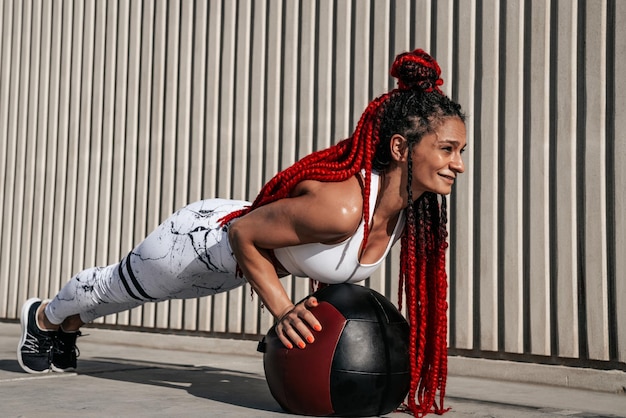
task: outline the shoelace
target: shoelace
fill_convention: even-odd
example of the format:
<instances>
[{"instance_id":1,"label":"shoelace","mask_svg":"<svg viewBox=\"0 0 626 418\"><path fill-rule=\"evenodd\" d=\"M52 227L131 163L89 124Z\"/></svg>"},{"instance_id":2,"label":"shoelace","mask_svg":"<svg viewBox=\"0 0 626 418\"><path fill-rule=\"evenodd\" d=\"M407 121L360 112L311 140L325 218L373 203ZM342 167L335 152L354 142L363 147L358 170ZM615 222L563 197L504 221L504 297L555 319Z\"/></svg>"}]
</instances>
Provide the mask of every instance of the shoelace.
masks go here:
<instances>
[{"instance_id":1,"label":"shoelace","mask_svg":"<svg viewBox=\"0 0 626 418\"><path fill-rule=\"evenodd\" d=\"M79 330L74 333L69 333L61 331L55 335L55 339L52 345L52 349L55 353L60 354L64 354L70 352L74 352L78 359L80 352L76 344L76 340L83 335Z\"/></svg>"},{"instance_id":2,"label":"shoelace","mask_svg":"<svg viewBox=\"0 0 626 418\"><path fill-rule=\"evenodd\" d=\"M23 351L29 353L43 353L50 352L53 345L53 338L46 336L38 337L28 332L22 348Z\"/></svg>"}]
</instances>

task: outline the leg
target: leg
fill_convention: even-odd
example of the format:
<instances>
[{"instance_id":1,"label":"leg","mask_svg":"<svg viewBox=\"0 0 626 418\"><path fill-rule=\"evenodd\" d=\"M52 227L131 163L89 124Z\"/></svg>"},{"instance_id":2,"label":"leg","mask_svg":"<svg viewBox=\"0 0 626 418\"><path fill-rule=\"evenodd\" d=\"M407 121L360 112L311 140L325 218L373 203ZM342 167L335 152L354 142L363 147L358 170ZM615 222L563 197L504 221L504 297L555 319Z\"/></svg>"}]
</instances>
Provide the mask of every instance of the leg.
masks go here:
<instances>
[{"instance_id":1,"label":"leg","mask_svg":"<svg viewBox=\"0 0 626 418\"><path fill-rule=\"evenodd\" d=\"M43 302L39 309L38 308L36 316L37 318L37 324L41 329L49 331L57 331L60 327L67 331L75 331L82 327L85 323L80 319L80 315L73 315L68 317L60 324L53 324L48 318L45 314L45 308L49 302Z\"/></svg>"},{"instance_id":2,"label":"leg","mask_svg":"<svg viewBox=\"0 0 626 418\"><path fill-rule=\"evenodd\" d=\"M178 211L162 224L129 254L118 263L105 267L89 268L75 275L42 310L41 300L33 298L23 306L22 339L18 347L18 359L23 369L29 372L47 372L49 368L59 372L75 368L77 353L75 342L81 332L71 332L99 317L131 309L148 301L156 301L202 297L226 291L244 284L244 279L236 275L236 264L227 239L227 229L219 224L219 219L234 210L240 209L249 202L214 199L194 203Z\"/></svg>"},{"instance_id":3,"label":"leg","mask_svg":"<svg viewBox=\"0 0 626 418\"><path fill-rule=\"evenodd\" d=\"M133 308L149 301L194 298L220 293L242 285L246 281L236 275L236 263L228 242L226 228L219 225L218 220L226 214L243 206L248 202L211 199L194 203L178 211L163 223L119 263L103 268L99 267L87 269L75 275L46 307L42 325L46 325L46 321L57 326L62 323L69 329L74 329L99 317Z\"/></svg>"}]
</instances>

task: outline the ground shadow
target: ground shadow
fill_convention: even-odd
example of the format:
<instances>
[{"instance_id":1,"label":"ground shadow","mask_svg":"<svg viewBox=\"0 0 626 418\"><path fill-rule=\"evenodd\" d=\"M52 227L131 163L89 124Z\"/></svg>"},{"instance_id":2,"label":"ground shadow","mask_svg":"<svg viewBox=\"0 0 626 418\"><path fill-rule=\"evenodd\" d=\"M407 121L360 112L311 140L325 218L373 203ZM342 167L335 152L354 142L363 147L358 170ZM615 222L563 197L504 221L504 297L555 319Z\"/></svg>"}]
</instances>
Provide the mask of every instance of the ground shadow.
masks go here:
<instances>
[{"instance_id":1,"label":"ground shadow","mask_svg":"<svg viewBox=\"0 0 626 418\"><path fill-rule=\"evenodd\" d=\"M82 361L78 374L92 376L98 378L184 390L193 396L252 409L274 412L278 414L285 414L273 398L270 392L265 379L257 374L233 370L201 366L185 365L146 361L99 357L93 357Z\"/></svg>"},{"instance_id":2,"label":"ground shadow","mask_svg":"<svg viewBox=\"0 0 626 418\"><path fill-rule=\"evenodd\" d=\"M24 373L19 365L18 361L15 359L0 359L0 370L9 372Z\"/></svg>"}]
</instances>

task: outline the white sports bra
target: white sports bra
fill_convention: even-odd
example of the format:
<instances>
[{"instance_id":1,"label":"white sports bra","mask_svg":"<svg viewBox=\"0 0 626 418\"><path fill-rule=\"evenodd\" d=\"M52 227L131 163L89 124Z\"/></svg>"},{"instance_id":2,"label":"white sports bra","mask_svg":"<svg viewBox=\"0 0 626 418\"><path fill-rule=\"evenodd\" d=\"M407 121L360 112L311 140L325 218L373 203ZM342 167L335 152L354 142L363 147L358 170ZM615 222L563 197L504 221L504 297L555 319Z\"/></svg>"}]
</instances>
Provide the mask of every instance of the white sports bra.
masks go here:
<instances>
[{"instance_id":1,"label":"white sports bra","mask_svg":"<svg viewBox=\"0 0 626 418\"><path fill-rule=\"evenodd\" d=\"M405 221L404 213L401 212L384 254L378 261L372 264L362 264L359 260L359 254L364 234L364 219L360 224L354 235L338 244L332 244L312 243L274 249L275 256L285 269L293 275L307 277L328 284L359 282L369 277L381 264L395 242L399 239L403 229ZM370 215L368 219L372 220L378 193L379 174L373 170L371 177L370 197L369 207Z\"/></svg>"}]
</instances>

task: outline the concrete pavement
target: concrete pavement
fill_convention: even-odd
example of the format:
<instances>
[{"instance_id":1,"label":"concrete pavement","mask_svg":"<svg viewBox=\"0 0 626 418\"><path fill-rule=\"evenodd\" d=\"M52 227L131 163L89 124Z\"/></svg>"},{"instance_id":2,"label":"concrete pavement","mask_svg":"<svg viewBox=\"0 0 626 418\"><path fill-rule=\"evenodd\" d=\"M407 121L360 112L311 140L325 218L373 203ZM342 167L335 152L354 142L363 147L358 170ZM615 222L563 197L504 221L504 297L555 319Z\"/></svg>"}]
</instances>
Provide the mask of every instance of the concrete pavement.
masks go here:
<instances>
[{"instance_id":1,"label":"concrete pavement","mask_svg":"<svg viewBox=\"0 0 626 418\"><path fill-rule=\"evenodd\" d=\"M78 343L81 352L78 373L31 375L22 372L16 360L16 347L21 329L18 323L0 322L0 417L237 417L288 417L293 416L282 411L271 395L265 381L261 354L256 352L256 342L87 328ZM452 408L445 418L474 417L626 417L626 394L613 393L454 375L449 375L446 404ZM620 372L616 376L618 385L625 374ZM452 368L459 368L458 362L451 361ZM392 413L396 418L409 415Z\"/></svg>"}]
</instances>

